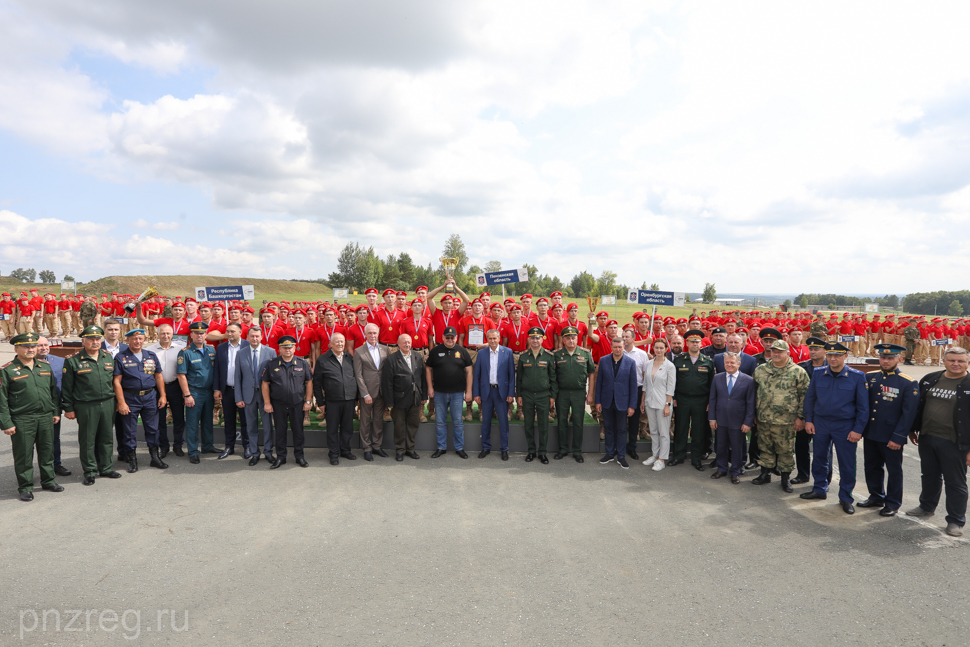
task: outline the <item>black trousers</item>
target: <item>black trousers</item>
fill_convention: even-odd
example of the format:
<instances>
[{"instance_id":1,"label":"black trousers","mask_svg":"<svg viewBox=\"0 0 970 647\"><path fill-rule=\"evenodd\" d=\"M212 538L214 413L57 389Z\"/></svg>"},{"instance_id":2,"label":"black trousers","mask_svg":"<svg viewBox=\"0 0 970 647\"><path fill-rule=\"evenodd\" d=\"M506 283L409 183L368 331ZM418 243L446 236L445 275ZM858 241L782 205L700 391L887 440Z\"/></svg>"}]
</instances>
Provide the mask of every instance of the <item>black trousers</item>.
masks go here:
<instances>
[{"instance_id":1,"label":"black trousers","mask_svg":"<svg viewBox=\"0 0 970 647\"><path fill-rule=\"evenodd\" d=\"M167 409L171 409L173 418L173 438L171 447L181 448L185 443L185 411L184 400L179 382L176 380L165 385L165 393L167 401L166 409L159 410L159 448L168 451L170 448L167 431Z\"/></svg>"},{"instance_id":2,"label":"black trousers","mask_svg":"<svg viewBox=\"0 0 970 647\"><path fill-rule=\"evenodd\" d=\"M883 500L887 507L898 510L902 503L903 489L903 449L893 450L888 448L887 443L865 439L863 443L864 455L864 468L865 478L870 497ZM884 482L884 474L888 474L888 482Z\"/></svg>"},{"instance_id":3,"label":"black trousers","mask_svg":"<svg viewBox=\"0 0 970 647\"><path fill-rule=\"evenodd\" d=\"M224 419L225 445L227 449L235 446L236 439L237 417L237 413L239 418L239 425L241 433L241 443L243 448L248 451L248 442L247 423L244 408L238 408L236 405L236 397L233 386L226 385L222 392L222 400Z\"/></svg>"},{"instance_id":4,"label":"black trousers","mask_svg":"<svg viewBox=\"0 0 970 647\"><path fill-rule=\"evenodd\" d=\"M287 455L287 421L289 421L294 443L293 455L297 459L303 458L305 442L303 424L304 415L303 406L303 400L293 405L289 405L278 401L272 401L274 426L276 437L276 450L278 458L285 459Z\"/></svg>"},{"instance_id":5,"label":"black trousers","mask_svg":"<svg viewBox=\"0 0 970 647\"><path fill-rule=\"evenodd\" d=\"M641 414L639 404L642 399L643 389L642 386L637 388L637 405L632 416L627 418L627 436L626 455L636 451L636 447L639 436L639 426Z\"/></svg>"},{"instance_id":6,"label":"black trousers","mask_svg":"<svg viewBox=\"0 0 970 647\"><path fill-rule=\"evenodd\" d=\"M946 498L946 522L965 526L968 496L966 454L960 451L954 442L939 437L920 434L918 449L921 462L921 471L922 489L919 500L921 508L928 511L934 511L939 503L941 492L945 486Z\"/></svg>"},{"instance_id":7,"label":"black trousers","mask_svg":"<svg viewBox=\"0 0 970 647\"><path fill-rule=\"evenodd\" d=\"M335 458L351 451L350 442L353 432L353 417L355 409L356 400L326 400L324 404L326 408L325 413L327 428L327 441L329 458Z\"/></svg>"},{"instance_id":8,"label":"black trousers","mask_svg":"<svg viewBox=\"0 0 970 647\"><path fill-rule=\"evenodd\" d=\"M796 431L795 448L795 454L797 477L811 480L811 468L812 452L811 443L814 436L804 431ZM830 450L829 463L830 469L828 475L828 483L832 482L833 453Z\"/></svg>"}]
</instances>

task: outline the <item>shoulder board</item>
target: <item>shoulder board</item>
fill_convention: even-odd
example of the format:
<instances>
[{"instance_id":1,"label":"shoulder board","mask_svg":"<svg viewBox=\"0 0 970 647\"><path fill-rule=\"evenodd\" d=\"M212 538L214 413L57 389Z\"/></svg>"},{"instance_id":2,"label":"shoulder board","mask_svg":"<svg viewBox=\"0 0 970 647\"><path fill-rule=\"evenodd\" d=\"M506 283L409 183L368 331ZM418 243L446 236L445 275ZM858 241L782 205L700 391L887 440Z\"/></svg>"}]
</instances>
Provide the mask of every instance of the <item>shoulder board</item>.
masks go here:
<instances>
[{"instance_id":1,"label":"shoulder board","mask_svg":"<svg viewBox=\"0 0 970 647\"><path fill-rule=\"evenodd\" d=\"M13 362L11 361L6 363L1 366L0 365L0 369L6 368L8 366Z\"/></svg>"},{"instance_id":2,"label":"shoulder board","mask_svg":"<svg viewBox=\"0 0 970 647\"><path fill-rule=\"evenodd\" d=\"M50 364L49 360L45 360L45 359L38 358L38 361L44 363Z\"/></svg>"},{"instance_id":3,"label":"shoulder board","mask_svg":"<svg viewBox=\"0 0 970 647\"><path fill-rule=\"evenodd\" d=\"M904 373L900 372L898 375L908 381L917 381L912 377Z\"/></svg>"},{"instance_id":4,"label":"shoulder board","mask_svg":"<svg viewBox=\"0 0 970 647\"><path fill-rule=\"evenodd\" d=\"M864 375L863 372L857 369L851 367L847 367L850 373L855 373L860 375Z\"/></svg>"}]
</instances>

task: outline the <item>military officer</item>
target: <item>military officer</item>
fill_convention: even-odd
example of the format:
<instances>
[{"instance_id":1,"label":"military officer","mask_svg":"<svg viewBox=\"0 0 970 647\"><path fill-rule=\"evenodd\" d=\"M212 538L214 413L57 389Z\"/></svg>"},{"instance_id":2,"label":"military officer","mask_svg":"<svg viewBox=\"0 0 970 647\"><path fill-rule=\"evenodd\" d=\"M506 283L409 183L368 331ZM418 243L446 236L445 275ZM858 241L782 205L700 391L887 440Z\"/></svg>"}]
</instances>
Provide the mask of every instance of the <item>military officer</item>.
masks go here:
<instances>
[{"instance_id":1,"label":"military officer","mask_svg":"<svg viewBox=\"0 0 970 647\"><path fill-rule=\"evenodd\" d=\"M112 453L113 449L112 428L115 412L115 395L113 387L114 361L109 353L100 348L104 332L99 326L90 325L82 330L81 335L83 350L65 361L62 382L62 403L65 418L78 421L79 454L84 475L83 485L93 485L97 476L116 479L122 475L112 469Z\"/></svg>"},{"instance_id":2,"label":"military officer","mask_svg":"<svg viewBox=\"0 0 970 647\"><path fill-rule=\"evenodd\" d=\"M797 473L796 477L790 480L792 486L810 482L811 466L811 442L814 436L804 431L804 425L801 430L796 431L795 444L795 458ZM810 359L797 364L808 374L810 380L816 371L824 370L827 365L825 358L825 341L817 337L809 337L806 343L809 351ZM829 479L831 482L832 472L832 462L830 453L829 472Z\"/></svg>"},{"instance_id":3,"label":"military officer","mask_svg":"<svg viewBox=\"0 0 970 647\"><path fill-rule=\"evenodd\" d=\"M869 408L868 422L863 433L864 469L869 496L867 500L859 503L859 507L881 507L880 515L886 517L895 516L901 504L903 492L903 475L902 468L903 448L916 416L919 404L919 387L915 379L899 371L900 354L906 350L902 346L891 344L878 344L875 348L881 370L867 373ZM888 483L884 483L884 466L888 477Z\"/></svg>"},{"instance_id":4,"label":"military officer","mask_svg":"<svg viewBox=\"0 0 970 647\"><path fill-rule=\"evenodd\" d=\"M917 325L915 320L910 320L908 326L904 329L903 334L906 346L904 350L906 353L905 365L913 365L913 360L916 353L916 348L921 339L921 333ZM880 353L878 357L882 358L884 354Z\"/></svg>"},{"instance_id":5,"label":"military officer","mask_svg":"<svg viewBox=\"0 0 970 647\"><path fill-rule=\"evenodd\" d=\"M862 434L869 419L868 410L869 406L866 377L862 372L845 365L848 348L837 342L827 342L825 348L828 367L815 373L807 391L804 405L805 429L810 434L814 434L812 471L814 480L813 490L799 495L804 499L823 499L827 498L829 461L829 448L834 444L840 471L839 499L843 509L848 514L855 514L852 492L856 479L856 443L863 438Z\"/></svg>"},{"instance_id":6,"label":"military officer","mask_svg":"<svg viewBox=\"0 0 970 647\"><path fill-rule=\"evenodd\" d=\"M279 340L280 356L270 360L265 364L261 380L265 412L273 414L276 437L276 458L270 467L275 469L286 463L287 449L287 421L289 421L294 447L293 451L296 462L302 467L309 467L304 457L304 413L309 411L313 396L312 372L308 363L304 358L294 356L297 342L294 336L284 335Z\"/></svg>"},{"instance_id":7,"label":"military officer","mask_svg":"<svg viewBox=\"0 0 970 647\"><path fill-rule=\"evenodd\" d=\"M704 452L705 428L709 428L707 417L707 408L711 386L715 372L714 360L700 353L704 333L699 330L688 330L684 335L687 346L687 352L675 357L673 361L676 372L676 383L673 403L676 411L674 445L674 458L668 462L668 466L673 466L683 463L686 458L688 443L688 436L690 436L691 456L692 465L699 471L704 471L702 456Z\"/></svg>"},{"instance_id":8,"label":"military officer","mask_svg":"<svg viewBox=\"0 0 970 647\"><path fill-rule=\"evenodd\" d=\"M562 347L553 353L558 391L556 406L558 413L559 450L553 457L559 461L571 452L575 460L580 463L584 462L582 451L584 418L586 404L593 405L596 367L591 352L578 346L579 330L574 326L568 325L561 330Z\"/></svg>"},{"instance_id":9,"label":"military officer","mask_svg":"<svg viewBox=\"0 0 970 647\"><path fill-rule=\"evenodd\" d=\"M53 426L60 418L60 405L56 382L50 364L36 358L39 335L31 332L18 335L11 340L17 356L9 363L0 368L0 427L6 435L11 436L12 450L21 501L33 501L33 457L36 444L42 489L54 492L62 492L64 487L56 483L53 461Z\"/></svg>"},{"instance_id":10,"label":"military officer","mask_svg":"<svg viewBox=\"0 0 970 647\"><path fill-rule=\"evenodd\" d=\"M547 450L548 438L548 416L550 408L558 394L557 377L553 354L542 345L545 334L541 327L535 326L528 330L529 346L519 357L516 376L516 393L518 405L524 411L525 432L528 448L528 452L525 461L530 463L538 456L541 463L548 464ZM536 427L538 423L538 443L536 439Z\"/></svg>"},{"instance_id":11,"label":"military officer","mask_svg":"<svg viewBox=\"0 0 970 647\"><path fill-rule=\"evenodd\" d=\"M82 330L93 326L98 315L98 307L93 297L88 297L80 306L79 315L80 315Z\"/></svg>"},{"instance_id":12,"label":"military officer","mask_svg":"<svg viewBox=\"0 0 970 647\"><path fill-rule=\"evenodd\" d=\"M115 357L114 386L117 412L122 416L123 440L129 465L127 472L133 473L138 471L136 452L137 444L137 422L140 414L142 420L145 439L151 459L150 466L165 470L169 466L160 460L158 448L159 432L158 417L159 409L164 409L167 404L161 361L153 351L144 348L146 333L144 329L136 328L126 334L127 348Z\"/></svg>"},{"instance_id":13,"label":"military officer","mask_svg":"<svg viewBox=\"0 0 970 647\"><path fill-rule=\"evenodd\" d=\"M213 430L212 415L214 403L213 382L214 377L215 349L210 345L206 344L207 324L199 321L189 325L190 343L187 347L179 351L176 363L177 376L186 407L186 436L190 463L200 463L200 441L202 453L218 453L213 444Z\"/></svg>"}]
</instances>

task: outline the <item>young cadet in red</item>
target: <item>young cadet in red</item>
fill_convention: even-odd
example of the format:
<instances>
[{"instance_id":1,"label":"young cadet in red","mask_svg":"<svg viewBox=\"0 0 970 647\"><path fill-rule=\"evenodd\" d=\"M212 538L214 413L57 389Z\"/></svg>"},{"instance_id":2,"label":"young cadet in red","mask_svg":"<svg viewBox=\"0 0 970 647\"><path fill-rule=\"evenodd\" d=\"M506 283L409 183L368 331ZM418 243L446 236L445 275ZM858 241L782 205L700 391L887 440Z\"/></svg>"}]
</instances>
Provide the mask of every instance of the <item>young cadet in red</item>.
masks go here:
<instances>
[{"instance_id":1,"label":"young cadet in red","mask_svg":"<svg viewBox=\"0 0 970 647\"><path fill-rule=\"evenodd\" d=\"M493 329L501 330L502 326L504 323L504 308L501 303L497 302L490 304L488 312L493 324Z\"/></svg>"},{"instance_id":2,"label":"young cadet in red","mask_svg":"<svg viewBox=\"0 0 970 647\"><path fill-rule=\"evenodd\" d=\"M279 338L284 335L285 328L279 325L275 310L269 307L265 307L261 312L259 325L261 332L261 345L268 346L279 354L279 348L278 344Z\"/></svg>"},{"instance_id":3,"label":"young cadet in red","mask_svg":"<svg viewBox=\"0 0 970 647\"><path fill-rule=\"evenodd\" d=\"M345 335L348 341L346 350L352 354L361 346L366 342L366 337L365 328L368 322L370 311L367 305L362 304L356 308L355 312L356 316L356 321L345 327Z\"/></svg>"},{"instance_id":4,"label":"young cadet in red","mask_svg":"<svg viewBox=\"0 0 970 647\"><path fill-rule=\"evenodd\" d=\"M477 351L488 346L485 340L486 332L494 327L491 318L485 315L484 310L484 305L481 300L476 298L471 303L472 313L461 320L457 329L459 335L459 339L458 343L465 347L470 353L473 363L477 356ZM470 337L476 333L480 333L481 339L481 343L471 343Z\"/></svg>"},{"instance_id":5,"label":"young cadet in red","mask_svg":"<svg viewBox=\"0 0 970 647\"><path fill-rule=\"evenodd\" d=\"M397 338L396 331L398 322L404 317L395 307L396 291L387 288L383 294L385 304L372 309L367 322L376 324L379 328L378 343L387 347L389 352L395 352L397 348Z\"/></svg>"},{"instance_id":6,"label":"young cadet in red","mask_svg":"<svg viewBox=\"0 0 970 647\"><path fill-rule=\"evenodd\" d=\"M606 311L601 311L595 314L597 327L588 326L587 337L593 357L594 363L598 364L600 358L612 352L611 345L611 339L607 334L607 327L609 324L609 313ZM658 338L661 335L657 333Z\"/></svg>"},{"instance_id":7,"label":"young cadet in red","mask_svg":"<svg viewBox=\"0 0 970 647\"><path fill-rule=\"evenodd\" d=\"M558 336L559 324L553 317L548 314L549 307L548 300L544 297L540 297L535 303L537 312L533 316L530 322L530 327L537 327L542 328L544 336L542 343L542 347L550 351L556 350L558 343Z\"/></svg>"},{"instance_id":8,"label":"young cadet in red","mask_svg":"<svg viewBox=\"0 0 970 647\"><path fill-rule=\"evenodd\" d=\"M454 299L449 295L445 295L441 300L440 308L436 308L433 299L428 301L428 307L432 312L431 318L434 331L435 339L436 344L444 343L443 336L443 331L449 327L453 327L457 330L459 326L464 308L463 302L458 308L454 308ZM434 290L429 296L435 294L438 290Z\"/></svg>"},{"instance_id":9,"label":"young cadet in red","mask_svg":"<svg viewBox=\"0 0 970 647\"><path fill-rule=\"evenodd\" d=\"M321 323L315 327L314 331L315 335L314 350L312 350L316 359L330 350L330 343L334 334L340 333L347 337L346 329L337 323L337 313L331 308L325 308L323 311L323 319Z\"/></svg>"},{"instance_id":10,"label":"young cadet in red","mask_svg":"<svg viewBox=\"0 0 970 647\"><path fill-rule=\"evenodd\" d=\"M410 315L406 318L401 320L398 325L398 335L407 334L412 337L412 351L417 351L426 360L429 352L430 336L432 331L431 320L424 315L425 305L421 299L414 299L410 305Z\"/></svg>"},{"instance_id":11,"label":"young cadet in red","mask_svg":"<svg viewBox=\"0 0 970 647\"><path fill-rule=\"evenodd\" d=\"M181 342L187 342L189 331L189 323L185 317L185 306L181 301L176 301L172 306L173 318L158 318L151 320L146 318L141 309L140 305L136 307L136 314L138 323L142 325L151 324L156 327L165 324L171 325L173 329L173 338L181 337Z\"/></svg>"}]
</instances>

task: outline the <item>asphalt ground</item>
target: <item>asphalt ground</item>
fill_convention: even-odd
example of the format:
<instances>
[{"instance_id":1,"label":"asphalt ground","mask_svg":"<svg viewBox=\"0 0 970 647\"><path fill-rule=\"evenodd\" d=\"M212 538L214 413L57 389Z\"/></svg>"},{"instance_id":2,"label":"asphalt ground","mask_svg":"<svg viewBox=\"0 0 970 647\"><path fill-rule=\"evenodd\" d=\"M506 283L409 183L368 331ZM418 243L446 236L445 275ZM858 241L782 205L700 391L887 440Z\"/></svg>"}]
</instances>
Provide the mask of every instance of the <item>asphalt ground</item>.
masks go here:
<instances>
[{"instance_id":1,"label":"asphalt ground","mask_svg":"<svg viewBox=\"0 0 970 647\"><path fill-rule=\"evenodd\" d=\"M750 472L739 486L683 465L656 473L637 463L626 471L588 454L585 462L524 463L522 455L462 460L451 452L440 459L347 461L331 468L324 450L308 450L309 469L290 464L273 471L263 461L253 468L239 455L220 461L209 455L198 466L169 454L167 471L148 468L144 449L139 473L82 487L74 422L65 421L62 436L64 463L74 474L58 480L67 488L59 495L36 489L33 503L18 501L9 441L0 442L0 566L3 576L0 636L1 645L496 645L708 645L759 643L786 645L965 645L968 641L968 541L943 535L943 509L926 522L902 516L886 519L868 509L844 515L833 491L827 501L804 501L773 483L753 487ZM917 505L920 463L914 447L906 446L904 509ZM856 499L868 495L860 475Z\"/></svg>"}]
</instances>

